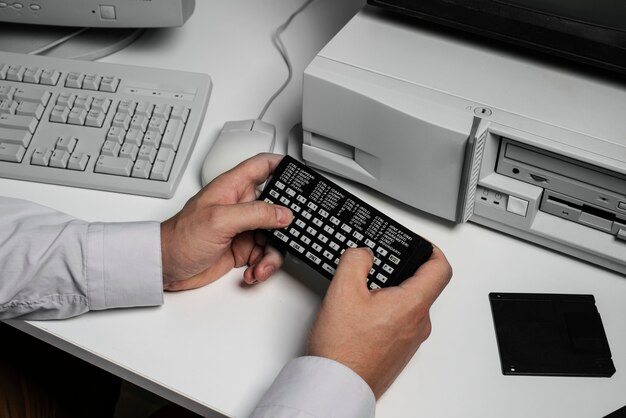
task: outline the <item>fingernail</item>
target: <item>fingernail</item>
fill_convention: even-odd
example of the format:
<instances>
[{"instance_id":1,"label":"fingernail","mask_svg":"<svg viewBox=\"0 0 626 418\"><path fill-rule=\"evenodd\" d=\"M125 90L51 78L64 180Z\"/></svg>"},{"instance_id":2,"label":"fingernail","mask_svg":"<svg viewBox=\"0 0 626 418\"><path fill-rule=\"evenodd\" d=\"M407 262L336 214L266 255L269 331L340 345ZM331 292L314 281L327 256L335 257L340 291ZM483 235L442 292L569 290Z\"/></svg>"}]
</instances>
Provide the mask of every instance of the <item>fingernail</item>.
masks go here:
<instances>
[{"instance_id":1,"label":"fingernail","mask_svg":"<svg viewBox=\"0 0 626 418\"><path fill-rule=\"evenodd\" d=\"M285 224L286 225L290 223L292 218L292 216L291 211L287 208L282 206L276 205L274 205L276 216L277 221L281 224Z\"/></svg>"}]
</instances>

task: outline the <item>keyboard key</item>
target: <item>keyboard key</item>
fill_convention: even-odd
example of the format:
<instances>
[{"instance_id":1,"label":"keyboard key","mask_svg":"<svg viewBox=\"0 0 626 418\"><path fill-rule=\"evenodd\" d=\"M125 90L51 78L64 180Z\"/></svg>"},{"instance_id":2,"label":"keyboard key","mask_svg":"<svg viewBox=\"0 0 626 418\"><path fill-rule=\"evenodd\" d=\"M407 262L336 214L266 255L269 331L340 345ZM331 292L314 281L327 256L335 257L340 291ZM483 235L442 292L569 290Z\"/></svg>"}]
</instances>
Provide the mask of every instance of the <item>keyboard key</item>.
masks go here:
<instances>
[{"instance_id":1,"label":"keyboard key","mask_svg":"<svg viewBox=\"0 0 626 418\"><path fill-rule=\"evenodd\" d=\"M13 86L2 84L0 84L0 100L6 100L4 99L12 100L17 89Z\"/></svg>"},{"instance_id":2,"label":"keyboard key","mask_svg":"<svg viewBox=\"0 0 626 418\"><path fill-rule=\"evenodd\" d=\"M170 116L170 120L172 119L181 120L184 124L187 120L190 112L189 108L188 108L184 106L178 105L173 107Z\"/></svg>"},{"instance_id":3,"label":"keyboard key","mask_svg":"<svg viewBox=\"0 0 626 418\"><path fill-rule=\"evenodd\" d=\"M132 171L131 175L132 177L148 179L152 168L152 164L148 161L144 160L137 160L134 165Z\"/></svg>"},{"instance_id":4,"label":"keyboard key","mask_svg":"<svg viewBox=\"0 0 626 418\"><path fill-rule=\"evenodd\" d=\"M76 95L69 93L62 93L57 97L56 104L57 105L62 105L71 109L73 105L76 98Z\"/></svg>"},{"instance_id":5,"label":"keyboard key","mask_svg":"<svg viewBox=\"0 0 626 418\"><path fill-rule=\"evenodd\" d=\"M38 103L28 102L21 102L18 106L16 101L14 102L17 106L16 107L14 113L18 115L29 116L35 117L38 120L40 120L42 116L45 109L42 105Z\"/></svg>"},{"instance_id":6,"label":"keyboard key","mask_svg":"<svg viewBox=\"0 0 626 418\"><path fill-rule=\"evenodd\" d=\"M117 109L117 113L125 114L130 116L134 115L135 110L138 103L132 100L126 99L119 102Z\"/></svg>"},{"instance_id":7,"label":"keyboard key","mask_svg":"<svg viewBox=\"0 0 626 418\"><path fill-rule=\"evenodd\" d=\"M156 104L153 110L153 117L156 117L161 118L165 120L168 120L170 116L172 110L172 106L168 104Z\"/></svg>"},{"instance_id":8,"label":"keyboard key","mask_svg":"<svg viewBox=\"0 0 626 418\"><path fill-rule=\"evenodd\" d=\"M49 85L53 86L56 85L60 77L60 72L52 69L44 69L41 75L40 82L41 84L45 85Z\"/></svg>"},{"instance_id":9,"label":"keyboard key","mask_svg":"<svg viewBox=\"0 0 626 418\"><path fill-rule=\"evenodd\" d=\"M320 264L322 261L320 258L310 252L307 252L305 256L316 264Z\"/></svg>"},{"instance_id":10,"label":"keyboard key","mask_svg":"<svg viewBox=\"0 0 626 418\"><path fill-rule=\"evenodd\" d=\"M39 84L42 72L42 70L38 68L27 68L24 74L23 81L29 83Z\"/></svg>"},{"instance_id":11,"label":"keyboard key","mask_svg":"<svg viewBox=\"0 0 626 418\"><path fill-rule=\"evenodd\" d=\"M101 128L103 125L104 121L106 117L105 113L99 110L95 110L91 109L87 114L85 121L85 126Z\"/></svg>"},{"instance_id":12,"label":"keyboard key","mask_svg":"<svg viewBox=\"0 0 626 418\"><path fill-rule=\"evenodd\" d=\"M85 109L79 108L74 108L69 112L67 123L75 125L80 125L80 126L84 125L87 116L87 112Z\"/></svg>"},{"instance_id":13,"label":"keyboard key","mask_svg":"<svg viewBox=\"0 0 626 418\"><path fill-rule=\"evenodd\" d=\"M84 171L86 167L89 160L89 156L83 153L78 152L71 155L67 167L68 169L80 171Z\"/></svg>"},{"instance_id":14,"label":"keyboard key","mask_svg":"<svg viewBox=\"0 0 626 418\"><path fill-rule=\"evenodd\" d=\"M125 141L124 140L126 133L122 128L113 126L114 127L111 127L107 133L106 138L107 141L113 141L118 143L120 144Z\"/></svg>"},{"instance_id":15,"label":"keyboard key","mask_svg":"<svg viewBox=\"0 0 626 418\"><path fill-rule=\"evenodd\" d=\"M91 110L97 110L102 112L106 114L107 113L109 109L111 104L111 100L106 98L98 97L97 97L93 99L91 106Z\"/></svg>"},{"instance_id":16,"label":"keyboard key","mask_svg":"<svg viewBox=\"0 0 626 418\"><path fill-rule=\"evenodd\" d=\"M57 140L55 148L58 149L67 151L72 154L77 143L77 138L65 135L64 136L60 136Z\"/></svg>"},{"instance_id":17,"label":"keyboard key","mask_svg":"<svg viewBox=\"0 0 626 418\"><path fill-rule=\"evenodd\" d=\"M6 75L9 67L9 65L1 63L0 64L0 80L4 80L6 79Z\"/></svg>"},{"instance_id":18,"label":"keyboard key","mask_svg":"<svg viewBox=\"0 0 626 418\"><path fill-rule=\"evenodd\" d=\"M303 253L305 250L305 248L303 247L295 241L291 241L289 244L290 246L300 253Z\"/></svg>"},{"instance_id":19,"label":"keyboard key","mask_svg":"<svg viewBox=\"0 0 626 418\"><path fill-rule=\"evenodd\" d=\"M5 99L0 101L0 114L4 113L7 114L16 114L17 109L18 105L18 102L9 99Z\"/></svg>"},{"instance_id":20,"label":"keyboard key","mask_svg":"<svg viewBox=\"0 0 626 418\"><path fill-rule=\"evenodd\" d=\"M148 126L148 130L157 132L162 135L164 134L167 125L167 121L163 118L161 117L157 117L153 116L150 121Z\"/></svg>"},{"instance_id":21,"label":"keyboard key","mask_svg":"<svg viewBox=\"0 0 626 418\"><path fill-rule=\"evenodd\" d=\"M138 102L135 111L136 116L137 115L141 115L146 117L149 119L152 115L153 110L154 106L153 104L146 102Z\"/></svg>"},{"instance_id":22,"label":"keyboard key","mask_svg":"<svg viewBox=\"0 0 626 418\"><path fill-rule=\"evenodd\" d=\"M144 160L149 162L153 164L157 156L157 149L149 145L142 145L140 149L139 150L137 158L140 160Z\"/></svg>"},{"instance_id":23,"label":"keyboard key","mask_svg":"<svg viewBox=\"0 0 626 418\"><path fill-rule=\"evenodd\" d=\"M6 75L6 80L13 81L22 81L26 68L22 66L18 65L11 65L8 69Z\"/></svg>"},{"instance_id":24,"label":"keyboard key","mask_svg":"<svg viewBox=\"0 0 626 418\"><path fill-rule=\"evenodd\" d=\"M134 161L136 160L138 153L139 148L137 145L130 143L124 143L121 148L119 156L122 157L128 158Z\"/></svg>"},{"instance_id":25,"label":"keyboard key","mask_svg":"<svg viewBox=\"0 0 626 418\"><path fill-rule=\"evenodd\" d=\"M151 179L166 181L168 177L172 167L176 153L172 149L163 148L159 150L159 151L150 176Z\"/></svg>"},{"instance_id":26,"label":"keyboard key","mask_svg":"<svg viewBox=\"0 0 626 418\"><path fill-rule=\"evenodd\" d=\"M104 155L100 155L96 163L95 170L93 170L97 173L109 174L123 176L130 176L131 171L133 167L133 161L127 158L110 156Z\"/></svg>"},{"instance_id":27,"label":"keyboard key","mask_svg":"<svg viewBox=\"0 0 626 418\"><path fill-rule=\"evenodd\" d=\"M31 134L35 132L38 123L37 119L31 116L26 116L7 114L0 114L0 128L6 128L11 129L22 130L30 132Z\"/></svg>"},{"instance_id":28,"label":"keyboard key","mask_svg":"<svg viewBox=\"0 0 626 418\"><path fill-rule=\"evenodd\" d=\"M131 128L126 132L125 139L124 139L126 143L131 143L138 146L142 144L143 138L143 132L140 130L135 128ZM145 145L149 145L151 144L147 144Z\"/></svg>"},{"instance_id":29,"label":"keyboard key","mask_svg":"<svg viewBox=\"0 0 626 418\"><path fill-rule=\"evenodd\" d=\"M11 144L26 147L29 145L32 138L32 134L26 130L21 130L4 128L0 128L0 143Z\"/></svg>"},{"instance_id":30,"label":"keyboard key","mask_svg":"<svg viewBox=\"0 0 626 418\"><path fill-rule=\"evenodd\" d=\"M78 108L83 109L87 111L91 108L91 105L93 101L93 98L94 97L90 96L78 95L74 103L73 109L77 109Z\"/></svg>"},{"instance_id":31,"label":"keyboard key","mask_svg":"<svg viewBox=\"0 0 626 418\"><path fill-rule=\"evenodd\" d=\"M82 88L88 90L98 90L102 79L102 77L98 75L93 74L89 74L84 77L83 81Z\"/></svg>"},{"instance_id":32,"label":"keyboard key","mask_svg":"<svg viewBox=\"0 0 626 418\"><path fill-rule=\"evenodd\" d=\"M82 88L83 81L85 76L84 74L77 72L71 72L67 75L65 83L65 87L74 88L78 88L78 89Z\"/></svg>"},{"instance_id":33,"label":"keyboard key","mask_svg":"<svg viewBox=\"0 0 626 418\"><path fill-rule=\"evenodd\" d=\"M121 144L116 141L111 140L107 140L103 145L101 152L102 155L105 156L117 157L121 148Z\"/></svg>"},{"instance_id":34,"label":"keyboard key","mask_svg":"<svg viewBox=\"0 0 626 418\"><path fill-rule=\"evenodd\" d=\"M289 239L290 238L279 230L275 230L273 234L284 242L287 242Z\"/></svg>"},{"instance_id":35,"label":"keyboard key","mask_svg":"<svg viewBox=\"0 0 626 418\"><path fill-rule=\"evenodd\" d=\"M48 166L50 158L52 154L52 150L45 148L36 148L31 158L31 164L35 165L44 166Z\"/></svg>"},{"instance_id":36,"label":"keyboard key","mask_svg":"<svg viewBox=\"0 0 626 418\"><path fill-rule=\"evenodd\" d=\"M99 89L99 91L110 92L116 92L120 82L119 78L108 76L104 77L103 76Z\"/></svg>"},{"instance_id":37,"label":"keyboard key","mask_svg":"<svg viewBox=\"0 0 626 418\"><path fill-rule=\"evenodd\" d=\"M50 167L66 168L70 157L70 153L64 150L55 149L52 154L49 164Z\"/></svg>"},{"instance_id":38,"label":"keyboard key","mask_svg":"<svg viewBox=\"0 0 626 418\"><path fill-rule=\"evenodd\" d=\"M157 132L151 131L147 131L149 132L146 132L143 138L143 144L145 145L149 145L155 148L159 148L161 142L162 136Z\"/></svg>"},{"instance_id":39,"label":"keyboard key","mask_svg":"<svg viewBox=\"0 0 626 418\"><path fill-rule=\"evenodd\" d=\"M14 143L10 143L0 142L0 161L17 162L17 163L21 162L25 153L26 149L22 146Z\"/></svg>"},{"instance_id":40,"label":"keyboard key","mask_svg":"<svg viewBox=\"0 0 626 418\"><path fill-rule=\"evenodd\" d=\"M182 121L174 119L168 122L167 127L163 135L161 146L164 147L173 149L174 151L178 150L178 147L180 143L183 133L185 127Z\"/></svg>"},{"instance_id":41,"label":"keyboard key","mask_svg":"<svg viewBox=\"0 0 626 418\"><path fill-rule=\"evenodd\" d=\"M61 104L60 105L56 105L53 109L50 114L50 122L66 123L70 112L70 108L66 106Z\"/></svg>"},{"instance_id":42,"label":"keyboard key","mask_svg":"<svg viewBox=\"0 0 626 418\"><path fill-rule=\"evenodd\" d=\"M29 102L38 103L45 106L48 102L52 94L48 90L34 89L20 88L15 91L14 100L22 102Z\"/></svg>"},{"instance_id":43,"label":"keyboard key","mask_svg":"<svg viewBox=\"0 0 626 418\"><path fill-rule=\"evenodd\" d=\"M131 118L132 117L128 114L124 113L118 111L115 115L112 124L112 126L117 127L119 127L125 130L128 130L130 126Z\"/></svg>"}]
</instances>

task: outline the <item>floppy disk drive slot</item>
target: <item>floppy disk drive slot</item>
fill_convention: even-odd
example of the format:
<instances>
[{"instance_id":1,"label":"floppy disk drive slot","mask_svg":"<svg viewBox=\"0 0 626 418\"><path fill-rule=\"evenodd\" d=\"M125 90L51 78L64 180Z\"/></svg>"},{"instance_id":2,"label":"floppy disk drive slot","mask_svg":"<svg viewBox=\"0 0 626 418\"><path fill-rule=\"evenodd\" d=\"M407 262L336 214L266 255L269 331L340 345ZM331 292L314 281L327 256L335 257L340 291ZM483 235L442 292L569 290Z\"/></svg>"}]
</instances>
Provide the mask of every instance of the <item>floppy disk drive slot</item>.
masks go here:
<instances>
[{"instance_id":1,"label":"floppy disk drive slot","mask_svg":"<svg viewBox=\"0 0 626 418\"><path fill-rule=\"evenodd\" d=\"M599 207L594 206L579 200L550 190L546 190L543 195L540 210L593 228L605 232L613 234L621 238L626 230L626 215L622 217L617 214Z\"/></svg>"}]
</instances>

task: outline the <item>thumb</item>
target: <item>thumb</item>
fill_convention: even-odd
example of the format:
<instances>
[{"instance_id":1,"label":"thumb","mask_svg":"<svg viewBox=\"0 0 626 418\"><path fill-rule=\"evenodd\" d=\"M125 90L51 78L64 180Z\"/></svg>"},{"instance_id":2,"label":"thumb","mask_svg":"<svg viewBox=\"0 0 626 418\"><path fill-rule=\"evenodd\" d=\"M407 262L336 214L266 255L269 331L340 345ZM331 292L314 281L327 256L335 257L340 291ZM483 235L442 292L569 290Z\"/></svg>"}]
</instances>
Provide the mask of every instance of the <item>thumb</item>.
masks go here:
<instances>
[{"instance_id":1,"label":"thumb","mask_svg":"<svg viewBox=\"0 0 626 418\"><path fill-rule=\"evenodd\" d=\"M360 293L364 295L369 294L367 286L367 277L373 264L374 256L372 252L369 248L348 248L341 257L336 272L332 281L330 287L338 287L346 290L352 292Z\"/></svg>"},{"instance_id":2,"label":"thumb","mask_svg":"<svg viewBox=\"0 0 626 418\"><path fill-rule=\"evenodd\" d=\"M283 228L289 225L293 218L291 211L287 208L279 205L275 205L259 201L250 202L212 207L213 214L211 223L217 225L225 233L230 236L234 236L245 231L250 231L258 229L268 229Z\"/></svg>"}]
</instances>

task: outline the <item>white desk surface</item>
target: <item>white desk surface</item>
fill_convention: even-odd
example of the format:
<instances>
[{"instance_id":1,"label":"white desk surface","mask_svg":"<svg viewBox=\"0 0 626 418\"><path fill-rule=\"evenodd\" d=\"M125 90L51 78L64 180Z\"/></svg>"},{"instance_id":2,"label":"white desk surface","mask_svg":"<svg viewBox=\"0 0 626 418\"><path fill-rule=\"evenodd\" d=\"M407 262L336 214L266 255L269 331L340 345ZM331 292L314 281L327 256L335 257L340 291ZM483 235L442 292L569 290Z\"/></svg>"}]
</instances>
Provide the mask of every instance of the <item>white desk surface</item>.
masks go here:
<instances>
[{"instance_id":1,"label":"white desk surface","mask_svg":"<svg viewBox=\"0 0 626 418\"><path fill-rule=\"evenodd\" d=\"M473 224L455 226L402 205L362 187L342 182L344 186L402 223L441 246L454 268L454 278L432 309L433 333L378 404L377 417L601 417L626 404L626 277ZM308 330L328 283L291 262L266 284L249 288L240 285L241 270L233 271L217 282L199 290L167 294L162 307L96 312L65 321L29 322L12 321L14 325L126 379L204 415L246 417L286 361L303 353ZM0 179L0 192L5 195L33 200L88 220L109 221L162 220L176 212L200 187L199 172L204 157L224 121L255 118L285 75L284 67L270 40L271 33L301 2L281 0L196 1L197 12L183 28L154 31L105 61L205 72L211 75L215 86L196 148L174 199L166 200ZM610 378L524 377L502 375L488 299L490 291L593 294L604 323L617 372ZM267 120L276 124L282 139L300 118L301 105L300 84L302 70L318 49L364 4L363 0L318 0L285 32L284 39L294 61L295 79L267 114Z\"/></svg>"}]
</instances>

